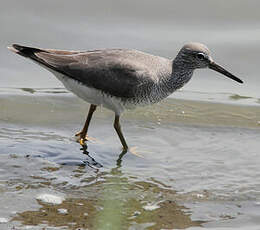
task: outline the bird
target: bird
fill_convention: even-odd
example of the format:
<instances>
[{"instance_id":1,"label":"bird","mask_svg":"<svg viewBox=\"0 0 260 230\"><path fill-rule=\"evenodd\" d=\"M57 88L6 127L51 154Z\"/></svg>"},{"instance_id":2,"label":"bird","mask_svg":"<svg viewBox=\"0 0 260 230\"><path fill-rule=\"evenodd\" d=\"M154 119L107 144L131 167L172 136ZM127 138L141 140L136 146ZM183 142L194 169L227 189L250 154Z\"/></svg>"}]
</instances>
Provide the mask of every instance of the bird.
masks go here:
<instances>
[{"instance_id":1,"label":"bird","mask_svg":"<svg viewBox=\"0 0 260 230\"><path fill-rule=\"evenodd\" d=\"M75 134L78 138L80 144L85 146L85 142L91 139L88 135L88 130L93 114L98 106L102 106L114 112L114 128L117 133L122 145L124 151L128 151L128 145L122 131L120 123L120 117L123 112L128 109L132 109L138 106L143 106L157 103L167 97L175 91L183 87L192 77L195 69L199 69L208 68L218 72L239 83L243 83L243 81L229 72L220 65L215 62L211 56L209 49L203 44L195 42L191 42L184 45L177 54L176 58L172 59L154 55L133 49L102 49L86 51L72 51L52 49L46 49L30 47L14 44L8 48L15 53L24 57L28 58L53 73L63 84L65 88L90 104L88 114L84 126L81 131Z\"/></svg>"}]
</instances>

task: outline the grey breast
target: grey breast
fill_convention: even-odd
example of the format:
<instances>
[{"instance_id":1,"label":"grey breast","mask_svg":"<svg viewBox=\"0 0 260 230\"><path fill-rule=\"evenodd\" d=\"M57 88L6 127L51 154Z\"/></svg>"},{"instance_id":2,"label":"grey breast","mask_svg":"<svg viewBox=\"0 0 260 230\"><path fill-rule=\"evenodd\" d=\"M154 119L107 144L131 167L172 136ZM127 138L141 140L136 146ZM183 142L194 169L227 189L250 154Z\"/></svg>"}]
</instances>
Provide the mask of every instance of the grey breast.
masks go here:
<instances>
[{"instance_id":1,"label":"grey breast","mask_svg":"<svg viewBox=\"0 0 260 230\"><path fill-rule=\"evenodd\" d=\"M172 69L172 62L168 59L144 53L139 51L126 49L106 49L104 50L100 50L84 52L78 52L66 53L62 51L46 50L46 52L38 52L34 54L41 60L41 62L54 70L59 72L87 86L100 90L109 95L119 97L124 100L138 100L149 97L153 90L159 90L156 88L160 88L161 80L170 76Z\"/></svg>"}]
</instances>

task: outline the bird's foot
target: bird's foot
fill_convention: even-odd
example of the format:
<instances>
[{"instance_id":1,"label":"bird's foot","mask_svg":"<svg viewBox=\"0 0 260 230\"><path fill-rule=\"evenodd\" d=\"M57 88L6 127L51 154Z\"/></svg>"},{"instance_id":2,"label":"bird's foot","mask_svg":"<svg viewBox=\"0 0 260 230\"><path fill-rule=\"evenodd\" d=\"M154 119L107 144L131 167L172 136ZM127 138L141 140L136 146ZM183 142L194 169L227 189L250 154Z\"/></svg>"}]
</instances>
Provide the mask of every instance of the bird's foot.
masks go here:
<instances>
[{"instance_id":1,"label":"bird's foot","mask_svg":"<svg viewBox=\"0 0 260 230\"><path fill-rule=\"evenodd\" d=\"M139 153L138 153L137 149L139 148L136 146L133 147L130 147L127 151L138 157L145 158Z\"/></svg>"},{"instance_id":2,"label":"bird's foot","mask_svg":"<svg viewBox=\"0 0 260 230\"><path fill-rule=\"evenodd\" d=\"M84 146L86 141L97 142L97 139L90 137L86 134L85 133L85 137L82 132L79 132L74 135L77 137L78 137L77 140L82 146Z\"/></svg>"},{"instance_id":3,"label":"bird's foot","mask_svg":"<svg viewBox=\"0 0 260 230\"><path fill-rule=\"evenodd\" d=\"M79 142L81 146L85 146L86 145L85 142L86 140L83 138L81 138L77 141Z\"/></svg>"}]
</instances>

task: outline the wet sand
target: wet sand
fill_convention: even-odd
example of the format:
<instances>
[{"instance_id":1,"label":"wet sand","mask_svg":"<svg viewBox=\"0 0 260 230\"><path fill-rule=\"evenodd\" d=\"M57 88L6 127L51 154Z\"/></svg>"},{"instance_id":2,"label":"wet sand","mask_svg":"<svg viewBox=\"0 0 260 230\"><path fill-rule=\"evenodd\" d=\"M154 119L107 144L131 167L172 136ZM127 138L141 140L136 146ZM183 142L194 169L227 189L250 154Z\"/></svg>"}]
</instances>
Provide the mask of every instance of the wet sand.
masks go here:
<instances>
[{"instance_id":1,"label":"wet sand","mask_svg":"<svg viewBox=\"0 0 260 230\"><path fill-rule=\"evenodd\" d=\"M0 211L0 229L83 229L149 229L218 228L222 227L233 229L248 227L255 229L259 227L260 195L260 185L257 181L260 175L258 170L260 161L259 125L260 107L234 104L226 104L174 99L168 99L159 104L127 112L122 119L122 126L129 144L137 147L138 156L129 153L121 154L119 141L112 127L113 113L103 108L99 109L95 115L89 131L92 137L97 138L97 142L89 142L86 149L81 148L72 135L79 130L84 121L88 105L62 89L17 89L8 94L2 89L0 95L1 112L0 117L0 162L0 182L1 206L5 208ZM51 194L57 196L56 200L48 198Z\"/></svg>"}]
</instances>

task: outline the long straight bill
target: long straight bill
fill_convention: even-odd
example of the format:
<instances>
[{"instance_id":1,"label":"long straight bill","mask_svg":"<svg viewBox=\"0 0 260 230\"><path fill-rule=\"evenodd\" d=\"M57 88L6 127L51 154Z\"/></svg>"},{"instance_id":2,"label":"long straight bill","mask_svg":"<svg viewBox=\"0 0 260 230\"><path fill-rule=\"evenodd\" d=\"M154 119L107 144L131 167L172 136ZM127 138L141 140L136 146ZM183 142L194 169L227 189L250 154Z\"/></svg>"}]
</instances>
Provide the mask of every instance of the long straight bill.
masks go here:
<instances>
[{"instance_id":1,"label":"long straight bill","mask_svg":"<svg viewBox=\"0 0 260 230\"><path fill-rule=\"evenodd\" d=\"M209 65L209 68L218 72L228 77L229 78L234 80L240 83L243 83L243 81L226 70L222 67L216 63L212 61Z\"/></svg>"}]
</instances>

